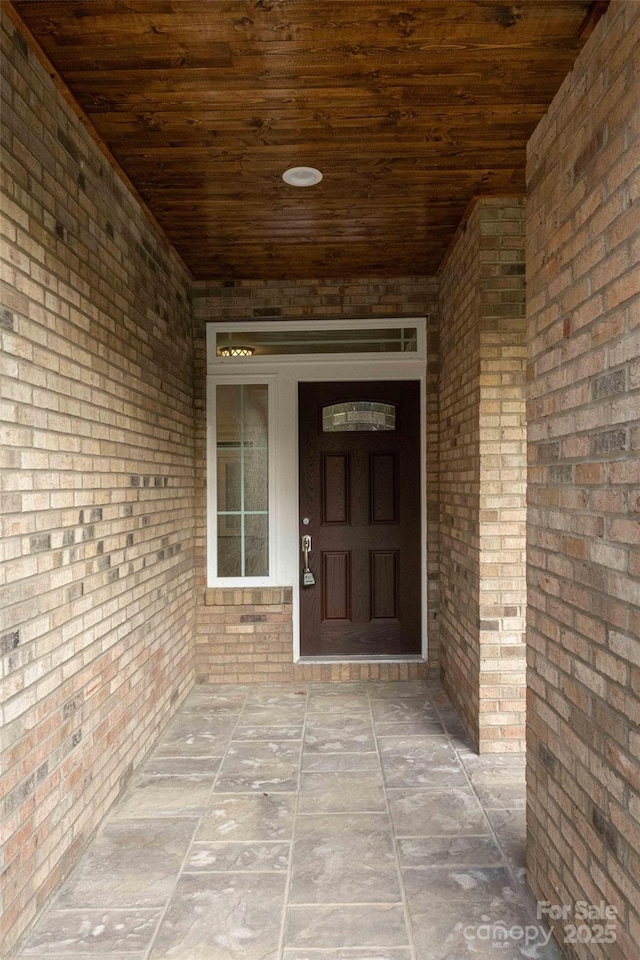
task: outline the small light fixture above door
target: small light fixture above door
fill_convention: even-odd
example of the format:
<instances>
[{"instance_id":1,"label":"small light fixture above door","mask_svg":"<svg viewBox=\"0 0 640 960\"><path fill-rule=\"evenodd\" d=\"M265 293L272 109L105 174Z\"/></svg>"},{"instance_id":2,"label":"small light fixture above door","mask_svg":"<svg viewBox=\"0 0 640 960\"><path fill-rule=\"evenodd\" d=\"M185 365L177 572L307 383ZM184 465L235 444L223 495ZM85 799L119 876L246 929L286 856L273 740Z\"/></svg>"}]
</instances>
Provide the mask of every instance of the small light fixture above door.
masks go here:
<instances>
[{"instance_id":1,"label":"small light fixture above door","mask_svg":"<svg viewBox=\"0 0 640 960\"><path fill-rule=\"evenodd\" d=\"M218 355L224 357L251 357L255 352L255 347L246 345L235 345L233 346L222 346L218 348Z\"/></svg>"},{"instance_id":2,"label":"small light fixture above door","mask_svg":"<svg viewBox=\"0 0 640 960\"><path fill-rule=\"evenodd\" d=\"M282 176L283 180L290 185L298 187L305 187L312 186L320 182L323 178L321 171L316 168L304 166L298 166L287 169Z\"/></svg>"}]
</instances>

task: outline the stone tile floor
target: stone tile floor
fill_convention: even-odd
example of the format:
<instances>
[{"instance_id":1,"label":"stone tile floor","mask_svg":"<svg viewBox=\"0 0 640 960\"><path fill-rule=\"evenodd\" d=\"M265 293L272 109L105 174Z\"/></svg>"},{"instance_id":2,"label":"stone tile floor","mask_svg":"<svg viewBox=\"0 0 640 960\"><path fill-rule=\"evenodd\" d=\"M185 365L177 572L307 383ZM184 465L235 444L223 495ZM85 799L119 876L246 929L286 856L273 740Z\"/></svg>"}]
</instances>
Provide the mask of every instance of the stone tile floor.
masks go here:
<instances>
[{"instance_id":1,"label":"stone tile floor","mask_svg":"<svg viewBox=\"0 0 640 960\"><path fill-rule=\"evenodd\" d=\"M193 689L142 768L108 816L80 862L30 936L20 956L24 960L95 958L106 960L494 960L557 960L558 956L524 883L524 758L504 755L479 758L471 749L455 711L437 683L371 682L234 687L201 685Z\"/></svg>"}]
</instances>

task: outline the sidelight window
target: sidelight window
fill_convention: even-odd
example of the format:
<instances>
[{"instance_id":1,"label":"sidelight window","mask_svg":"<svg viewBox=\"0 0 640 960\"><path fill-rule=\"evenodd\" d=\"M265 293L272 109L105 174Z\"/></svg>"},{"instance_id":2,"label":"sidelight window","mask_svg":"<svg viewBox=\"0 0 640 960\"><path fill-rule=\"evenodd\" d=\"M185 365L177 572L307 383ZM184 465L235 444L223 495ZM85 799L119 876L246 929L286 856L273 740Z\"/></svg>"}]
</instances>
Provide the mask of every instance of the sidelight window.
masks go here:
<instances>
[{"instance_id":1,"label":"sidelight window","mask_svg":"<svg viewBox=\"0 0 640 960\"><path fill-rule=\"evenodd\" d=\"M216 462L217 575L221 578L246 578L267 577L269 573L269 408L268 385L263 383L219 384L215 386Z\"/></svg>"}]
</instances>

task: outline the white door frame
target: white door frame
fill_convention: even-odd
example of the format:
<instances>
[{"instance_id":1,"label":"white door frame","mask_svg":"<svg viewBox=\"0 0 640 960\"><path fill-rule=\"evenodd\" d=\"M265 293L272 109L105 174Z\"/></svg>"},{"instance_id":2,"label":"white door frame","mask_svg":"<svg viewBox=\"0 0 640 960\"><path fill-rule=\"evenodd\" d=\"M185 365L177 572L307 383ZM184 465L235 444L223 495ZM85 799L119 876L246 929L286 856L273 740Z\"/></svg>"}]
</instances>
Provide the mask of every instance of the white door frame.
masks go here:
<instances>
[{"instance_id":1,"label":"white door frame","mask_svg":"<svg viewBox=\"0 0 640 960\"><path fill-rule=\"evenodd\" d=\"M214 548L216 499L215 485L211 481L215 476L215 387L217 383L269 382L272 408L270 439L270 575L259 582L250 579L218 580L211 577L212 564L208 563L208 586L291 586L293 595L293 661L300 661L300 552L298 416L298 382L351 382L383 380L393 381L412 380L420 382L421 494L421 568L422 658L427 660L427 575L426 464L426 318L376 320L269 322L269 329L304 330L416 326L418 330L418 351L402 354L345 354L254 356L240 359L216 356L215 333L226 331L248 333L265 329L265 323L208 323L207 328L207 503L208 522L207 554L210 559ZM416 660L421 657L384 658L385 662ZM347 658L337 658L337 663L357 658ZM302 658L302 662L313 662L313 658Z\"/></svg>"}]
</instances>

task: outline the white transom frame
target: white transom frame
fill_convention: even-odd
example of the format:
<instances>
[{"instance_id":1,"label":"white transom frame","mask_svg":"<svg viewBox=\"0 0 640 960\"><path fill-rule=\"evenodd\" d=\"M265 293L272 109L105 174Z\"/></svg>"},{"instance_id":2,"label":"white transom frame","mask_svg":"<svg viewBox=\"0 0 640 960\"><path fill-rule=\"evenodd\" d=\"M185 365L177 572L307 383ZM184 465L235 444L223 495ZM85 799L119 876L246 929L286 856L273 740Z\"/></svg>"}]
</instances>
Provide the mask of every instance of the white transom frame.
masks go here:
<instances>
[{"instance_id":1,"label":"white transom frame","mask_svg":"<svg viewBox=\"0 0 640 960\"><path fill-rule=\"evenodd\" d=\"M293 611L293 660L300 661L300 598L302 565L299 503L298 384L302 382L343 382L411 380L420 382L421 492L421 561L422 658L427 659L427 622L426 423L426 317L396 319L332 322L334 329L351 328L355 326L417 327L418 350L411 353L272 355L237 358L215 356L215 333L230 331L246 333L265 329L265 323L207 323L207 581L209 587L292 587ZM216 577L217 535L216 451L215 440L215 389L218 384L248 384L267 383L269 392L269 576L256 578L220 578ZM290 324L298 330L325 330L330 322L297 321ZM270 329L290 328L288 323L268 324Z\"/></svg>"}]
</instances>

